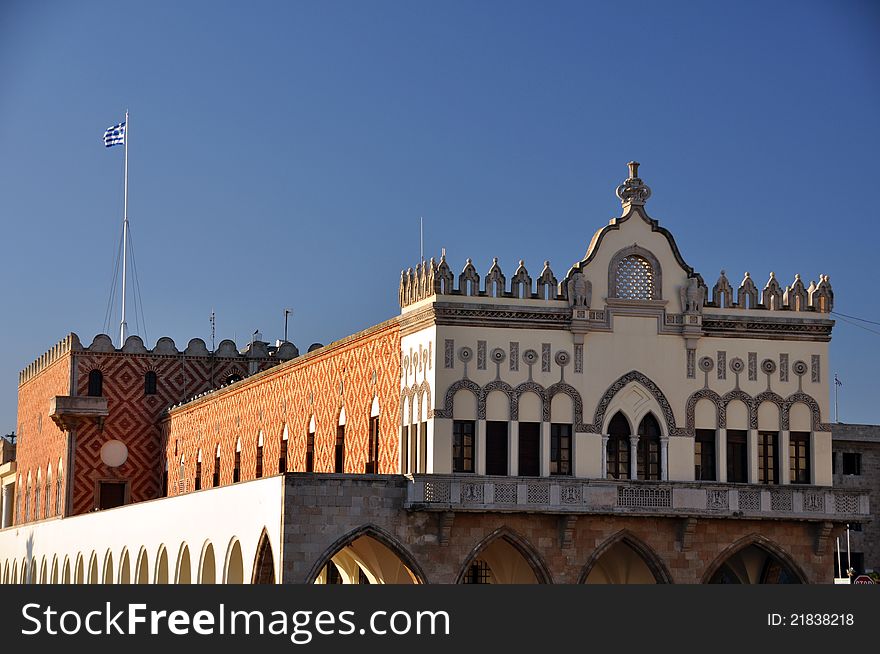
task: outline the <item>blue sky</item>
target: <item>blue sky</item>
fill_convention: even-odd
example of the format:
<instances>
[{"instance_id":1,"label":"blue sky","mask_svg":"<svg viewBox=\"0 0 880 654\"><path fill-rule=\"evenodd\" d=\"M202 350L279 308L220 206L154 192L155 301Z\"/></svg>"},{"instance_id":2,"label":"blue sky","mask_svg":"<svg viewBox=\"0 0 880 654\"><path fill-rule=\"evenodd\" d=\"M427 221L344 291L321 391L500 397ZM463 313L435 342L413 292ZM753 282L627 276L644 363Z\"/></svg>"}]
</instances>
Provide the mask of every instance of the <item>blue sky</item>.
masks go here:
<instances>
[{"instance_id":1,"label":"blue sky","mask_svg":"<svg viewBox=\"0 0 880 654\"><path fill-rule=\"evenodd\" d=\"M722 267L736 284L747 269L762 287L772 269L784 283L830 274L838 311L880 322L876 265L880 235L875 168L880 135L880 6L870 2L187 2L6 2L0 8L0 426L4 434L15 427L17 372L71 330L87 343L103 328L122 210L122 148L104 149L102 131L131 111L129 210L150 347L165 334L181 345L196 335L210 341L209 312L216 310L218 339L235 337L242 347L256 328L270 341L282 336L284 307L293 307L290 336L303 352L313 342L327 343L397 314L398 272L419 260L418 218L424 215L426 255L437 255L443 246L456 270L471 256L483 274L496 255L509 276L521 257L534 277L549 258L558 276L583 255L593 232L620 210L613 192L632 158L642 162L641 175L653 190L648 212L673 232L684 256L712 285ZM876 399L880 336L838 320L831 348L831 369L841 376L840 420L880 423L880 404Z\"/></svg>"}]
</instances>

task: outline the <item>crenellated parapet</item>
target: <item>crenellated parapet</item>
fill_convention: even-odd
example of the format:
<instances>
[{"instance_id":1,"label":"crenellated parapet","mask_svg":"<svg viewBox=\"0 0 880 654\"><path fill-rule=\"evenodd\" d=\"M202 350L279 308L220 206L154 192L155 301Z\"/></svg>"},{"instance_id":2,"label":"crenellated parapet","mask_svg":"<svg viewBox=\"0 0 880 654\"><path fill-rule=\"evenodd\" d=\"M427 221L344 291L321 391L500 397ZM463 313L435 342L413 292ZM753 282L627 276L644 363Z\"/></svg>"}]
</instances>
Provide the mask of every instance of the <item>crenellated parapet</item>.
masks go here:
<instances>
[{"instance_id":1,"label":"crenellated parapet","mask_svg":"<svg viewBox=\"0 0 880 654\"><path fill-rule=\"evenodd\" d=\"M19 385L23 384L69 353L75 351L83 349L78 336L74 333L70 333L21 371L19 375Z\"/></svg>"},{"instance_id":2,"label":"crenellated parapet","mask_svg":"<svg viewBox=\"0 0 880 654\"><path fill-rule=\"evenodd\" d=\"M481 277L471 259L467 259L462 271L456 276L449 267L444 253L438 262L433 258L401 272L399 291L399 301L401 309L436 295L463 296L520 299L564 300L568 297L566 287L560 284L551 269L549 261L545 261L543 269L537 280L533 280L522 259L509 281L504 274L497 258L493 258L492 263L485 276Z\"/></svg>"},{"instance_id":3,"label":"crenellated parapet","mask_svg":"<svg viewBox=\"0 0 880 654\"><path fill-rule=\"evenodd\" d=\"M299 356L298 348L291 342L283 342L279 345L273 346L261 341L254 341L240 351L232 340L226 339L221 341L213 353L207 347L203 339L197 338L191 339L183 350L179 349L172 338L160 337L153 348L147 348L141 338L130 334L121 348L116 348L110 336L103 334L96 335L88 347L84 347L76 333L70 333L64 338L20 372L19 385L23 384L69 353L93 353L140 356L178 356L207 358L213 357L225 359L285 361Z\"/></svg>"},{"instance_id":4,"label":"crenellated parapet","mask_svg":"<svg viewBox=\"0 0 880 654\"><path fill-rule=\"evenodd\" d=\"M763 289L759 291L749 272L745 273L743 280L735 292L723 269L719 278L712 290L711 301L707 296L706 307L729 309L760 309L778 311L811 311L821 313L831 313L833 306L833 292L828 275L819 275L819 282L811 281L807 288L797 273L791 285L783 287L772 271Z\"/></svg>"}]
</instances>

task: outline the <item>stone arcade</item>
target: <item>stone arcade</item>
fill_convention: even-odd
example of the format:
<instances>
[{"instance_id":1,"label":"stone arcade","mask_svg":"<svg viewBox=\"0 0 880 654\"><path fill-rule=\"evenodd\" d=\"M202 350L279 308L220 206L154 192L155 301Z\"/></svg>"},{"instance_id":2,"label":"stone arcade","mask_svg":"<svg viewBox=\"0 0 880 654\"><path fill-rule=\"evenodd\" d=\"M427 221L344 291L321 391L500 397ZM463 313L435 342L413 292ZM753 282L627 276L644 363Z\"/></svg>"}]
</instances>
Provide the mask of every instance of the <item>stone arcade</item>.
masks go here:
<instances>
[{"instance_id":1,"label":"stone arcade","mask_svg":"<svg viewBox=\"0 0 880 654\"><path fill-rule=\"evenodd\" d=\"M508 281L496 258L483 279L470 258L457 276L443 255L402 272L398 291L400 316L301 356L291 343L272 348L258 342L240 354L230 342L210 353L197 338L182 353L166 338L150 351L134 336L118 351L104 335L85 348L72 334L22 373L19 394L19 440L14 495L0 538L0 574L3 582L208 583L829 583L832 569L832 544L844 525L868 519L868 493L832 488L828 361L833 294L828 275L783 286L772 272L760 291L748 271L735 289L723 270L712 288L686 263L671 234L644 211L651 192L632 161L628 178L616 189L624 212L595 233L583 258L559 280L547 262L534 280L522 260ZM129 456L119 465L100 456L109 441L125 444Z\"/></svg>"}]
</instances>

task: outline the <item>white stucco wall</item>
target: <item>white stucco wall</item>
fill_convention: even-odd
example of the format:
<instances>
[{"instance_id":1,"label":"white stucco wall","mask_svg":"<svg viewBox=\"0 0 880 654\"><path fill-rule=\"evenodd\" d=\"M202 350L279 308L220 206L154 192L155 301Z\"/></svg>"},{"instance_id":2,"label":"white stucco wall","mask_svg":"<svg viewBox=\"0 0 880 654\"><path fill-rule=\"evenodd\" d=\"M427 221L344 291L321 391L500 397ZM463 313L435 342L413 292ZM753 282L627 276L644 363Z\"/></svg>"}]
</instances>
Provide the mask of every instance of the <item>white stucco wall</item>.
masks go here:
<instances>
[{"instance_id":1,"label":"white stucco wall","mask_svg":"<svg viewBox=\"0 0 880 654\"><path fill-rule=\"evenodd\" d=\"M93 553L97 557L100 582L104 583L104 564L108 551L112 554L114 583L118 583L124 552L128 552L130 573L133 578L140 552L144 549L148 558L149 583L156 583L156 567L160 550L167 550L169 583L175 583L179 555L184 544L189 547L191 583L197 583L203 549L209 544L213 545L215 561L215 583L223 583L227 556L235 540L240 544L245 584L249 583L261 535L265 529L272 548L276 580L280 580L281 562L281 529L284 476L271 477L62 519L55 519L13 527L0 531L0 575L16 563L20 583L22 561L37 561L38 574L45 559L51 582L53 565L57 561L59 581L62 577L65 563L69 562L72 578L79 555L83 557L87 582L89 561Z\"/></svg>"}]
</instances>

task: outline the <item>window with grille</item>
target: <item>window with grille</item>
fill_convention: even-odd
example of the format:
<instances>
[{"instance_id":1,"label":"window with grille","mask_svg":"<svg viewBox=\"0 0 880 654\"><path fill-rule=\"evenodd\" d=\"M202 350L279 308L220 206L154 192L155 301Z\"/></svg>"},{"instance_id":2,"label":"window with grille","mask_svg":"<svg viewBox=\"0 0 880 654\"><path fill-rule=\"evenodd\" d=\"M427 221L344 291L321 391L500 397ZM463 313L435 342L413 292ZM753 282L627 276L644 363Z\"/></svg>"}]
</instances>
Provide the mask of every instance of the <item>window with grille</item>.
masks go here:
<instances>
[{"instance_id":1,"label":"window with grille","mask_svg":"<svg viewBox=\"0 0 880 654\"><path fill-rule=\"evenodd\" d=\"M790 465L790 482L793 484L810 484L809 443L810 434L807 432L791 432L789 445Z\"/></svg>"},{"instance_id":2,"label":"window with grille","mask_svg":"<svg viewBox=\"0 0 880 654\"><path fill-rule=\"evenodd\" d=\"M649 260L637 255L630 255L618 260L615 278L615 297L624 299L649 300L654 299L654 272Z\"/></svg>"},{"instance_id":3,"label":"window with grille","mask_svg":"<svg viewBox=\"0 0 880 654\"><path fill-rule=\"evenodd\" d=\"M774 432L759 432L758 437L758 482L764 484L778 484L777 450L778 433Z\"/></svg>"},{"instance_id":4,"label":"window with grille","mask_svg":"<svg viewBox=\"0 0 880 654\"><path fill-rule=\"evenodd\" d=\"M551 423L551 432L550 475L571 475L571 444L572 424Z\"/></svg>"},{"instance_id":5,"label":"window with grille","mask_svg":"<svg viewBox=\"0 0 880 654\"><path fill-rule=\"evenodd\" d=\"M716 479L715 468L715 431L706 429L697 429L695 434L694 451L695 480L700 481L713 481Z\"/></svg>"},{"instance_id":6,"label":"window with grille","mask_svg":"<svg viewBox=\"0 0 880 654\"><path fill-rule=\"evenodd\" d=\"M660 444L661 432L660 427L655 417L649 412L641 422L638 430L639 438L637 450L637 475L638 479L655 480L660 480L662 475L661 467Z\"/></svg>"},{"instance_id":7,"label":"window with grille","mask_svg":"<svg viewBox=\"0 0 880 654\"><path fill-rule=\"evenodd\" d=\"M477 559L470 566L464 578L463 583L468 584L491 584L491 570L487 563L481 559Z\"/></svg>"},{"instance_id":8,"label":"window with grille","mask_svg":"<svg viewBox=\"0 0 880 654\"><path fill-rule=\"evenodd\" d=\"M464 421L456 420L453 424L453 472L474 472L474 443L475 421Z\"/></svg>"},{"instance_id":9,"label":"window with grille","mask_svg":"<svg viewBox=\"0 0 880 654\"><path fill-rule=\"evenodd\" d=\"M630 474L629 453L629 446L630 429L629 424L622 414L618 413L612 419L608 428L608 437L606 455L606 465L607 479L628 479Z\"/></svg>"}]
</instances>

